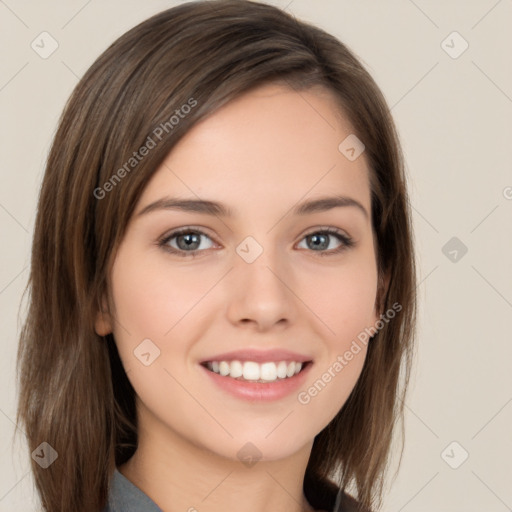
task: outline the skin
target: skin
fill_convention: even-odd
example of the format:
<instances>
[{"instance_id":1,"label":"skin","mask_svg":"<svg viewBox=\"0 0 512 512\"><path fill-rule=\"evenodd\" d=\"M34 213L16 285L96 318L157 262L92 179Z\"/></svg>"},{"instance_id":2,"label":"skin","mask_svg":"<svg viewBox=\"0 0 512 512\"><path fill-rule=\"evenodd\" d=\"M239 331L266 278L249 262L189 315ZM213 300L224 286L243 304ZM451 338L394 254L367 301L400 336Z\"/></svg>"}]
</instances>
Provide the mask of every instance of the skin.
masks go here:
<instances>
[{"instance_id":1,"label":"skin","mask_svg":"<svg viewBox=\"0 0 512 512\"><path fill-rule=\"evenodd\" d=\"M274 84L260 87L232 101L190 130L166 158L143 192L114 261L111 278L114 307L111 313L99 312L94 328L101 335L113 332L124 368L136 393L140 443L133 457L118 470L167 512L180 511L221 512L243 504L244 512L313 510L302 493L303 479L314 438L341 409L356 383L365 361L366 346L307 404L300 404L295 393L277 401L263 403L235 398L212 384L198 362L206 357L242 347L290 349L310 356L314 363L301 391L306 390L346 352L363 328L375 325L380 313L376 308L377 275L367 163L364 154L351 163L337 147L353 130L348 121L340 115L330 92L319 87L299 92ZM139 216L145 206L166 196L220 201L237 213L231 218L162 208ZM159 239L182 227L193 227L205 232L195 258L172 254L157 245ZM297 203L335 194L351 197L363 204L368 216L352 205L294 217L290 211ZM330 226L353 238L355 245L336 254L332 251L344 244L332 235L326 235L325 246L318 249L308 236ZM236 247L249 235L263 248L263 253L250 265L236 253ZM147 337L160 349L160 356L146 367L132 353ZM261 460L249 467L236 454L249 441L260 451ZM167 244L185 254L183 237L170 240Z\"/></svg>"}]
</instances>

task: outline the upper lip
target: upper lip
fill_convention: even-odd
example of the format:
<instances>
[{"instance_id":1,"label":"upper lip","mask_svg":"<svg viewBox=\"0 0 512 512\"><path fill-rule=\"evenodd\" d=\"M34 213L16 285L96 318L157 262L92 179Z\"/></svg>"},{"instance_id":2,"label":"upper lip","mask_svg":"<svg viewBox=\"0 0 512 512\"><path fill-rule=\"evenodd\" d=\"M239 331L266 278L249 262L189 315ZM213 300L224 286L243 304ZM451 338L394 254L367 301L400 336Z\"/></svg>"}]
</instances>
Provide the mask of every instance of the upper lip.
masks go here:
<instances>
[{"instance_id":1,"label":"upper lip","mask_svg":"<svg viewBox=\"0 0 512 512\"><path fill-rule=\"evenodd\" d=\"M253 361L258 363L288 361L305 362L313 360L310 356L297 353L292 351L281 349L264 350L248 349L242 349L223 353L210 356L201 360L200 365L209 361L231 361L235 360L244 361Z\"/></svg>"}]
</instances>

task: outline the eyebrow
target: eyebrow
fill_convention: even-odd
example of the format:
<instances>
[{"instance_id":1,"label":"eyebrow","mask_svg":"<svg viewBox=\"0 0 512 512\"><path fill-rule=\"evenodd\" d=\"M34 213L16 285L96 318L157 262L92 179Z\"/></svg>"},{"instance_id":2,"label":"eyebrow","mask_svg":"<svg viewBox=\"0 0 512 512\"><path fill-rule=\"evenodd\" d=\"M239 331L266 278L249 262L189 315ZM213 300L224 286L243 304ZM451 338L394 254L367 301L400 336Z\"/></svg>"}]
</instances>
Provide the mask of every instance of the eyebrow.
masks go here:
<instances>
[{"instance_id":1,"label":"eyebrow","mask_svg":"<svg viewBox=\"0 0 512 512\"><path fill-rule=\"evenodd\" d=\"M235 217L235 212L223 204L215 201L164 197L145 206L137 215L138 217L151 212L159 210L175 210L217 216L224 217ZM339 207L354 207L368 218L369 214L363 205L356 200L350 197L337 195L333 196L323 197L298 204L292 211L292 214L301 216L314 213L327 211Z\"/></svg>"}]
</instances>

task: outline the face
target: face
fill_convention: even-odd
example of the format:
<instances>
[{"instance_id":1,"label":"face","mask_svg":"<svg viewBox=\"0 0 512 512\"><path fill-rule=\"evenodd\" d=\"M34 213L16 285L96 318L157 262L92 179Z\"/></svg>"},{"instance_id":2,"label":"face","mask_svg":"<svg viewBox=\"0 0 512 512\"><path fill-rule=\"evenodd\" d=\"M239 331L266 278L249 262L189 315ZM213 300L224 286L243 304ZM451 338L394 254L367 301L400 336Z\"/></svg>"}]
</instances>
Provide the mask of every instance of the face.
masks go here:
<instances>
[{"instance_id":1,"label":"face","mask_svg":"<svg viewBox=\"0 0 512 512\"><path fill-rule=\"evenodd\" d=\"M231 459L239 458L239 450L250 441L263 459L285 458L311 442L343 406L361 373L367 346L358 342L359 352L354 349L358 334L376 323L380 313L376 310L377 272L371 217L369 174L364 153L352 162L337 147L353 131L348 121L341 118L330 92L319 88L299 92L277 85L265 85L232 101L189 131L155 172L142 195L115 258L111 277L115 316L97 314L96 331L101 335L112 331L127 375L136 392L140 427L145 432L158 431L162 437L188 443ZM240 361L249 382L213 373L200 363L222 359L219 354L249 349L229 359ZM254 365L260 355L265 362L276 362L275 371L290 371L290 360L303 360L301 371L291 378L279 378L275 383L251 381L250 370L273 373L272 365ZM183 208L156 202L171 199L218 202L226 212L207 205ZM300 206L320 199L346 197L345 204L323 203L298 211Z\"/></svg>"}]
</instances>

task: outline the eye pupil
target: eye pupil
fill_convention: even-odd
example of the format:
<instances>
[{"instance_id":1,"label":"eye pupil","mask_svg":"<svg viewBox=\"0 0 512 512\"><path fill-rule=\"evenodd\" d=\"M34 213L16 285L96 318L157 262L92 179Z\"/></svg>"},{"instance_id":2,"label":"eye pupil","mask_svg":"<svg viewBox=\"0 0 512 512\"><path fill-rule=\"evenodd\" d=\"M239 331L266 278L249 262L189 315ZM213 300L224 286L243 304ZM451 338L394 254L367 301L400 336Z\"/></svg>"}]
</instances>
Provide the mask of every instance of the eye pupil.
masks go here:
<instances>
[{"instance_id":1,"label":"eye pupil","mask_svg":"<svg viewBox=\"0 0 512 512\"><path fill-rule=\"evenodd\" d=\"M322 235L315 234L310 236L310 239L313 241L314 247L320 247L321 249L325 249L329 246L327 238L325 235ZM319 244L318 242L320 238L324 239L323 244L320 240Z\"/></svg>"},{"instance_id":2,"label":"eye pupil","mask_svg":"<svg viewBox=\"0 0 512 512\"><path fill-rule=\"evenodd\" d=\"M197 247L191 247L196 243L198 247L199 246L200 242L198 234L190 233L186 233L188 234L179 235L177 238L177 244L180 249L196 249ZM185 240L185 245L180 246L179 240Z\"/></svg>"}]
</instances>

